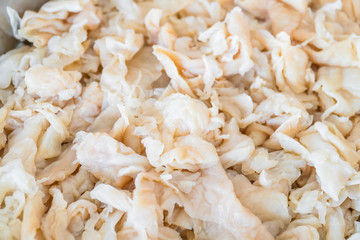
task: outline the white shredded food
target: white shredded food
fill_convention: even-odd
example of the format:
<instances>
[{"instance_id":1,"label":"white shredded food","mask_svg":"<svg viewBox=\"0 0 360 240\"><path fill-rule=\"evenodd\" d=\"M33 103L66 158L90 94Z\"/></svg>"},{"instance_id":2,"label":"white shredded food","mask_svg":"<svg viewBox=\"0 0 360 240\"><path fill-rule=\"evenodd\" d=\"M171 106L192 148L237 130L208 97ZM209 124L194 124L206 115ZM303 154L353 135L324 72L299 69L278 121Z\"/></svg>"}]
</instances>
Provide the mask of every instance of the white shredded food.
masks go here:
<instances>
[{"instance_id":1,"label":"white shredded food","mask_svg":"<svg viewBox=\"0 0 360 240\"><path fill-rule=\"evenodd\" d=\"M38 12L26 11L21 19L11 10L15 37L29 43L0 56L0 204L0 239L93 240L105 239L168 240L172 239L205 240L317 240L360 239L360 24L360 0L90 0L58 0L47 2Z\"/></svg>"}]
</instances>

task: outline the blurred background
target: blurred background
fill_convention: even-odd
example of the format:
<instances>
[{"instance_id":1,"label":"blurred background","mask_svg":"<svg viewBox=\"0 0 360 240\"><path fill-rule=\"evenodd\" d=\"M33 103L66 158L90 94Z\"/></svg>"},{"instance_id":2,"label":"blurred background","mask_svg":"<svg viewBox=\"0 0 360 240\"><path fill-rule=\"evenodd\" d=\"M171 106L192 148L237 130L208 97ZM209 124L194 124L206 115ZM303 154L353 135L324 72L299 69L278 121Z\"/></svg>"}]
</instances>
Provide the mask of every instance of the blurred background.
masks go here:
<instances>
[{"instance_id":1,"label":"blurred background","mask_svg":"<svg viewBox=\"0 0 360 240\"><path fill-rule=\"evenodd\" d=\"M0 0L0 55L12 49L17 45L18 41L14 38L12 36L12 32L9 23L7 15L6 7L8 6L14 9L19 13L20 17L22 16L25 10L35 10L35 11L39 9L43 3L47 2L47 0Z\"/></svg>"}]
</instances>

